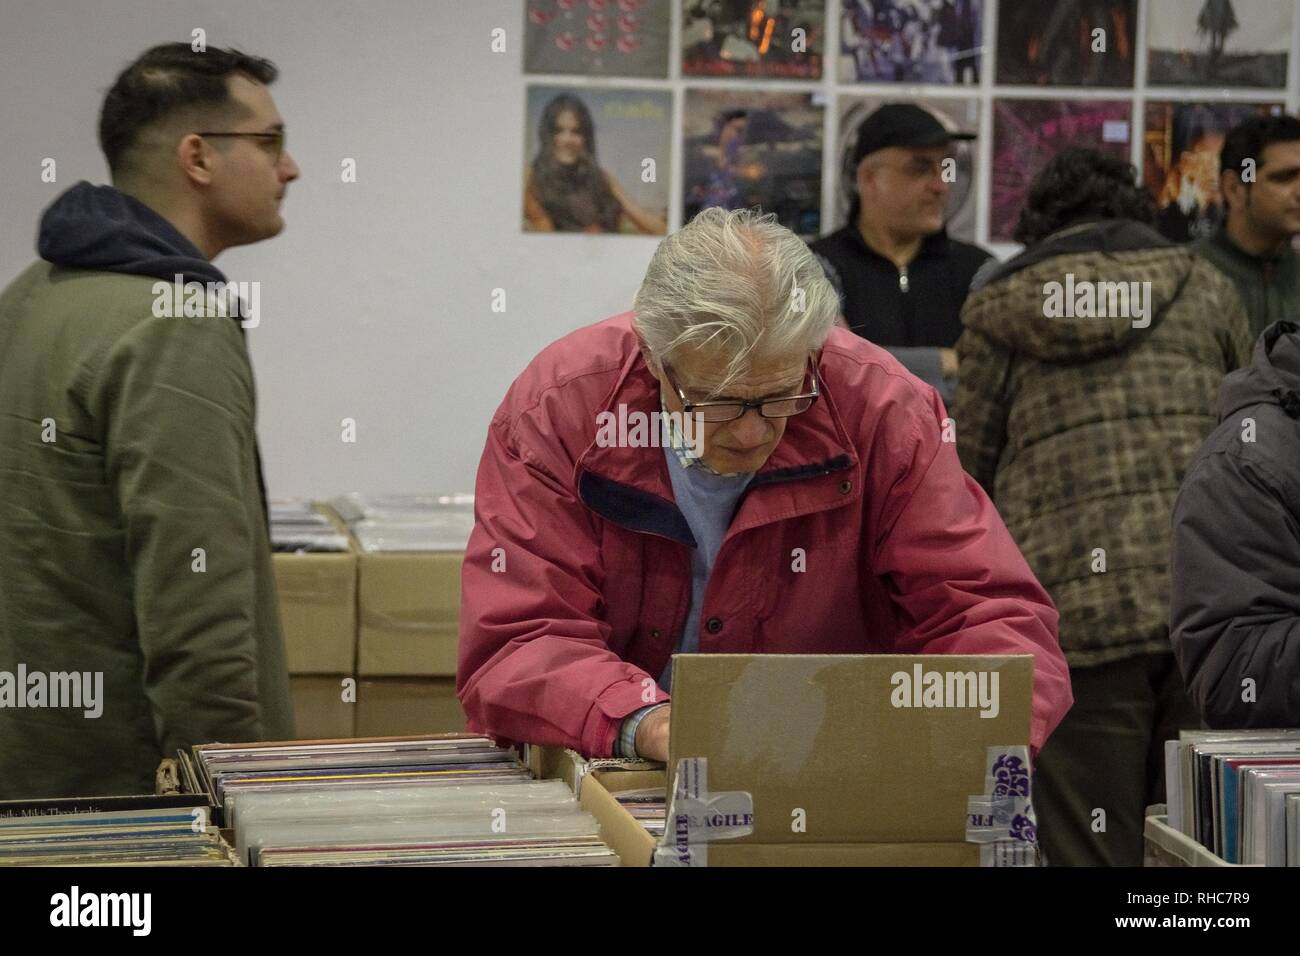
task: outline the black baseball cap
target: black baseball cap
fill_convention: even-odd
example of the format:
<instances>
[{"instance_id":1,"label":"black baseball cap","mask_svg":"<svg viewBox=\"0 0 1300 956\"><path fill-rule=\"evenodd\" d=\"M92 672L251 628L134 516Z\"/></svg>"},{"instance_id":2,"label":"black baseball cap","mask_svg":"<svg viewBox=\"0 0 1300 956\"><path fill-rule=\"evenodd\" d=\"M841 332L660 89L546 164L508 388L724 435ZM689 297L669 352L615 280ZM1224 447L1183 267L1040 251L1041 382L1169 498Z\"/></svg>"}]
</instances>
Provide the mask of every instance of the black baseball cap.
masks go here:
<instances>
[{"instance_id":1,"label":"black baseball cap","mask_svg":"<svg viewBox=\"0 0 1300 956\"><path fill-rule=\"evenodd\" d=\"M864 157L881 149L892 147L924 147L943 146L954 140L972 140L976 138L974 133L953 132L944 127L929 111L910 103L887 103L878 108L859 125L851 167L856 168Z\"/></svg>"}]
</instances>

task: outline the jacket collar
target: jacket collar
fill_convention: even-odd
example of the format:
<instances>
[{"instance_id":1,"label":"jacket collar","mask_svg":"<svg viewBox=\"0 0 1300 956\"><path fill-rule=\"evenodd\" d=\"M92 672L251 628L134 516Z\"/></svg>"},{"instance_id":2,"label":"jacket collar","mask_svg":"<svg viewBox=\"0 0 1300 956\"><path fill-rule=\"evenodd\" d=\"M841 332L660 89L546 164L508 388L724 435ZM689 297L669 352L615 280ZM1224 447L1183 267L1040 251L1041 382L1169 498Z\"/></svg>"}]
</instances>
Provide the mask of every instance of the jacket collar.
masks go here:
<instances>
[{"instance_id":1,"label":"jacket collar","mask_svg":"<svg viewBox=\"0 0 1300 956\"><path fill-rule=\"evenodd\" d=\"M797 496L786 486L790 483L856 467L859 459L837 412L831 386L821 377L821 396L807 412L792 418L773 453L751 480L732 526L737 530L774 520L769 508L743 508L744 499L758 496L761 489L771 487L780 491L761 491L763 499L781 498L780 517L810 513L847 503L860 493L860 482L854 483L849 493L841 492L837 483L821 483L816 490L801 487ZM694 546L695 540L676 505L663 447L623 447L599 444L593 439L575 466L575 480L581 499L596 512L622 526L674 538ZM620 404L628 414L636 410L649 416L660 410L660 387L635 348L620 369L619 379L601 410L618 418Z\"/></svg>"},{"instance_id":2,"label":"jacket collar","mask_svg":"<svg viewBox=\"0 0 1300 956\"><path fill-rule=\"evenodd\" d=\"M1291 243L1284 244L1275 254L1266 256L1256 256L1243 249L1234 242L1227 233L1226 223L1220 225L1212 235L1211 241L1221 250L1235 261L1248 268L1257 269L1265 265L1275 265L1294 260L1297 256Z\"/></svg>"},{"instance_id":3,"label":"jacket collar","mask_svg":"<svg viewBox=\"0 0 1300 956\"><path fill-rule=\"evenodd\" d=\"M937 232L925 236L912 262L916 262L926 258L940 257L947 253L950 241L945 226ZM877 252L868 245L854 221L850 221L844 228L843 233L850 244L862 253L888 265L892 270L897 268L893 262Z\"/></svg>"}]
</instances>

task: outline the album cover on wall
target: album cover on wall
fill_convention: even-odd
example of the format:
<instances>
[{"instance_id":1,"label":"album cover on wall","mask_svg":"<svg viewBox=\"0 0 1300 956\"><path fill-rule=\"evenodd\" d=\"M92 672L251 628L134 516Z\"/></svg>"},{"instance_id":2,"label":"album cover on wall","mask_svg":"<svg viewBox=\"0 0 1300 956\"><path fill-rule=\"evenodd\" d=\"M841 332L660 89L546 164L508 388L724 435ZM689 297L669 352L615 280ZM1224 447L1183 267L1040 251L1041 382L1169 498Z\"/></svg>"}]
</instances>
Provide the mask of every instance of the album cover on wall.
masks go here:
<instances>
[{"instance_id":1,"label":"album cover on wall","mask_svg":"<svg viewBox=\"0 0 1300 956\"><path fill-rule=\"evenodd\" d=\"M826 0L682 0L682 72L683 76L818 79L822 76L825 36Z\"/></svg>"},{"instance_id":2,"label":"album cover on wall","mask_svg":"<svg viewBox=\"0 0 1300 956\"><path fill-rule=\"evenodd\" d=\"M1034 178L1058 152L1070 146L1091 146L1109 155L1128 160L1130 147L1132 110L1129 101L996 99L994 103L993 156L990 173L991 194L989 236L991 241L1011 241L1024 199Z\"/></svg>"},{"instance_id":3,"label":"album cover on wall","mask_svg":"<svg viewBox=\"0 0 1300 956\"><path fill-rule=\"evenodd\" d=\"M666 234L669 188L672 94L664 90L616 88L529 86L526 93L523 225L524 231L553 232L615 233L662 235Z\"/></svg>"},{"instance_id":4,"label":"album cover on wall","mask_svg":"<svg viewBox=\"0 0 1300 956\"><path fill-rule=\"evenodd\" d=\"M980 80L983 0L841 0L839 78L841 82L889 82L978 85Z\"/></svg>"},{"instance_id":5,"label":"album cover on wall","mask_svg":"<svg viewBox=\"0 0 1300 956\"><path fill-rule=\"evenodd\" d=\"M869 115L890 99L877 96L843 96L839 97L839 121L836 145L836 183L834 220L825 231L831 231L845 225L856 190L856 168L852 161L858 128ZM945 222L949 236L969 242L975 242L978 140L953 140L949 145L947 158L954 159L946 203ZM907 100L929 111L944 127L953 132L980 135L980 102L974 98L954 98L924 97Z\"/></svg>"},{"instance_id":6,"label":"album cover on wall","mask_svg":"<svg viewBox=\"0 0 1300 956\"><path fill-rule=\"evenodd\" d=\"M1283 104L1203 103L1148 101L1145 105L1145 129L1143 149L1143 182L1156 199L1159 210L1158 229L1173 241L1187 241L1212 233L1222 220L1224 212L1219 187L1219 157L1227 131L1252 116L1282 113Z\"/></svg>"},{"instance_id":7,"label":"album cover on wall","mask_svg":"<svg viewBox=\"0 0 1300 956\"><path fill-rule=\"evenodd\" d=\"M815 105L813 94L688 89L684 119L684 223L706 208L758 207L777 216L782 225L801 235L812 238L820 233L823 106Z\"/></svg>"},{"instance_id":8,"label":"album cover on wall","mask_svg":"<svg viewBox=\"0 0 1300 956\"><path fill-rule=\"evenodd\" d=\"M996 81L1000 84L1070 86L1132 87L1134 80L1135 25L1137 17L1136 0L1053 0L1049 2L1001 3L998 13Z\"/></svg>"},{"instance_id":9,"label":"album cover on wall","mask_svg":"<svg viewBox=\"0 0 1300 956\"><path fill-rule=\"evenodd\" d=\"M1153 85L1230 86L1282 89L1286 84L1287 58L1292 32L1292 4L1275 0L1150 0L1148 19L1148 84Z\"/></svg>"},{"instance_id":10,"label":"album cover on wall","mask_svg":"<svg viewBox=\"0 0 1300 956\"><path fill-rule=\"evenodd\" d=\"M526 0L524 27L524 71L530 73L667 78L668 72L671 0Z\"/></svg>"}]
</instances>

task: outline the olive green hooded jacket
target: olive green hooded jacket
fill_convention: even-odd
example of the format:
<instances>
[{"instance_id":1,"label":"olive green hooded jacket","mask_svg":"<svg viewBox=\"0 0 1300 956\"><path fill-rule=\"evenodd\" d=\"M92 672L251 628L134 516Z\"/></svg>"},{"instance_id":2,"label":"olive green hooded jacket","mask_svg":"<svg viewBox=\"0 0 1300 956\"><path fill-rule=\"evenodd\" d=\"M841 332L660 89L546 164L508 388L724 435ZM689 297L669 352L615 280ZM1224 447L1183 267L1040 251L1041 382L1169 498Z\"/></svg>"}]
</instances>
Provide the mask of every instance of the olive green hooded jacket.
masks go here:
<instances>
[{"instance_id":1,"label":"olive green hooded jacket","mask_svg":"<svg viewBox=\"0 0 1300 956\"><path fill-rule=\"evenodd\" d=\"M276 599L254 421L254 381L239 319L162 317L176 275L201 283L224 278L171 224L143 204L113 189L80 183L59 197L42 218L38 260L0 293L0 799L151 792L159 759L193 743L292 737L288 681Z\"/></svg>"}]
</instances>

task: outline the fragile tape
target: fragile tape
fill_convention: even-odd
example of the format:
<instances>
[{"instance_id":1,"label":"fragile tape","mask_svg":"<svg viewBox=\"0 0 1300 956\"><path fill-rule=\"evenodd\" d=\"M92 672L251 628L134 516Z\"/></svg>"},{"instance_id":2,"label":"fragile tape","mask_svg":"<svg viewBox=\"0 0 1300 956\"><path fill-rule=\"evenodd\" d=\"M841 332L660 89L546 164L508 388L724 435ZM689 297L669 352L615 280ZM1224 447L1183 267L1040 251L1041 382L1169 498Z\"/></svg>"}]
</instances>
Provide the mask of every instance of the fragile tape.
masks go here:
<instances>
[{"instance_id":1,"label":"fragile tape","mask_svg":"<svg viewBox=\"0 0 1300 956\"><path fill-rule=\"evenodd\" d=\"M1021 745L988 747L986 753L985 793L967 798L966 842L981 844L981 866L1033 866L1038 864L1036 818L1031 799L1031 768L1028 747Z\"/></svg>"},{"instance_id":2,"label":"fragile tape","mask_svg":"<svg viewBox=\"0 0 1300 956\"><path fill-rule=\"evenodd\" d=\"M664 834L654 854L653 864L665 866L708 866L708 842L737 838L753 833L753 803L751 794L744 791L709 792L707 784L707 758L684 758L678 761L673 791L666 816Z\"/></svg>"}]
</instances>

